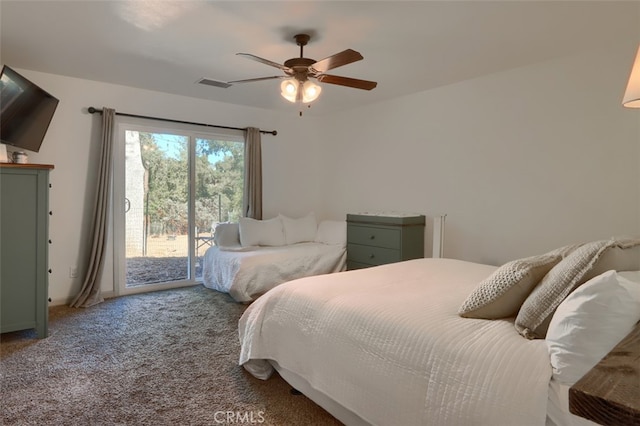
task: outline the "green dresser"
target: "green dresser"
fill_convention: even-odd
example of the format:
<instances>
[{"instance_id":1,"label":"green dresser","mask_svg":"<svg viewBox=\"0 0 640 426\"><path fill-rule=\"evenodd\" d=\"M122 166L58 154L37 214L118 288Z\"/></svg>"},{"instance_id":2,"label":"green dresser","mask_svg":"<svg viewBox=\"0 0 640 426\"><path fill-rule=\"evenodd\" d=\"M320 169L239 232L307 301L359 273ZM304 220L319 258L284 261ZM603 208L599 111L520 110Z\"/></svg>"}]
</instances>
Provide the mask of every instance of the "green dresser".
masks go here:
<instances>
[{"instance_id":1,"label":"green dresser","mask_svg":"<svg viewBox=\"0 0 640 426\"><path fill-rule=\"evenodd\" d=\"M49 182L49 172L54 166L31 164L0 164L0 333L29 329L35 329L39 338L48 337L48 218L50 214L48 204Z\"/></svg>"},{"instance_id":2,"label":"green dresser","mask_svg":"<svg viewBox=\"0 0 640 426\"><path fill-rule=\"evenodd\" d=\"M421 215L411 216L391 216L360 214L347 214L347 270L357 269L424 257L424 246L425 216Z\"/></svg>"}]
</instances>

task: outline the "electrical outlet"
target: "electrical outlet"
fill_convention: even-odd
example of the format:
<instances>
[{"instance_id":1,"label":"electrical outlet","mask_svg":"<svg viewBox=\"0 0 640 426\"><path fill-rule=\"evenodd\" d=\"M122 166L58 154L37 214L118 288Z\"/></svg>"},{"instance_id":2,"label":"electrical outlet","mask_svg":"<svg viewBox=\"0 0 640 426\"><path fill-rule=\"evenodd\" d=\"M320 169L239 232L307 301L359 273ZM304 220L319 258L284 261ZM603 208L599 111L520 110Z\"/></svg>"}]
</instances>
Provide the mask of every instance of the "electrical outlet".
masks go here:
<instances>
[{"instance_id":1,"label":"electrical outlet","mask_svg":"<svg viewBox=\"0 0 640 426\"><path fill-rule=\"evenodd\" d=\"M69 267L69 277L72 278L77 278L78 274L77 267Z\"/></svg>"}]
</instances>

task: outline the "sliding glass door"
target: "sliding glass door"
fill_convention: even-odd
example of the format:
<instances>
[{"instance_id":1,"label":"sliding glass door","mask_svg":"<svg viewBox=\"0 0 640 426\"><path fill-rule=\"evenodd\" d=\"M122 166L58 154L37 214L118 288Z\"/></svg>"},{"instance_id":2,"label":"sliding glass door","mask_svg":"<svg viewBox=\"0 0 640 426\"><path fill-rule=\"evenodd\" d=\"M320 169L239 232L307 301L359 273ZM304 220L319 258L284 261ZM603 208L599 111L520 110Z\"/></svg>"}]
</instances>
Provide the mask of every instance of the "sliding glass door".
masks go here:
<instances>
[{"instance_id":1,"label":"sliding glass door","mask_svg":"<svg viewBox=\"0 0 640 426\"><path fill-rule=\"evenodd\" d=\"M119 282L119 295L195 284L202 280L203 261L206 250L214 245L214 232L216 224L223 221L237 220L241 212L244 163L244 143L241 133L224 135L199 133L130 124L120 124L117 129L120 137L116 168L114 207L116 213L114 222L116 233L116 276Z\"/></svg>"},{"instance_id":2,"label":"sliding glass door","mask_svg":"<svg viewBox=\"0 0 640 426\"><path fill-rule=\"evenodd\" d=\"M126 131L125 136L126 155L125 160L125 232L126 287L134 287L160 283L189 280L189 187L189 165L188 156L189 140L187 136L162 133L137 131Z\"/></svg>"},{"instance_id":3,"label":"sliding glass door","mask_svg":"<svg viewBox=\"0 0 640 426\"><path fill-rule=\"evenodd\" d=\"M213 237L216 224L221 222L238 221L242 210L244 163L244 143L226 138L197 137L195 141L195 178L194 183L195 217L194 239L195 253L195 275L197 280L202 280L202 270L205 250L214 245Z\"/></svg>"}]
</instances>

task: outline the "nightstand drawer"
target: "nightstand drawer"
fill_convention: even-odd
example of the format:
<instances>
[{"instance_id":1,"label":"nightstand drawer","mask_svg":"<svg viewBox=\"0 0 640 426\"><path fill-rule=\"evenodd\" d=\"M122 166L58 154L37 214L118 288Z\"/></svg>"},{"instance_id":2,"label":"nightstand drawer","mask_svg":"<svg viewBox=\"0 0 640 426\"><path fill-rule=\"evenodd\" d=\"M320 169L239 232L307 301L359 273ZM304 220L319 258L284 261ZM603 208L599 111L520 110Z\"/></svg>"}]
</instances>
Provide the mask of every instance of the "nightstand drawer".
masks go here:
<instances>
[{"instance_id":1,"label":"nightstand drawer","mask_svg":"<svg viewBox=\"0 0 640 426\"><path fill-rule=\"evenodd\" d=\"M394 249L400 249L401 234L399 229L392 229L368 226L362 226L351 224L347 227L347 242L350 243Z\"/></svg>"},{"instance_id":2,"label":"nightstand drawer","mask_svg":"<svg viewBox=\"0 0 640 426\"><path fill-rule=\"evenodd\" d=\"M350 243L347 245L348 259L350 261L372 265L381 265L383 264L397 262L401 260L400 251L381 247L368 246Z\"/></svg>"},{"instance_id":3,"label":"nightstand drawer","mask_svg":"<svg viewBox=\"0 0 640 426\"><path fill-rule=\"evenodd\" d=\"M368 268L374 266L378 266L376 265L367 264L363 263L355 262L351 260L347 259L346 263L347 267L347 270L351 270Z\"/></svg>"},{"instance_id":4,"label":"nightstand drawer","mask_svg":"<svg viewBox=\"0 0 640 426\"><path fill-rule=\"evenodd\" d=\"M386 215L366 214L347 214L347 269L352 270L418 258L423 257L424 249L424 233L425 217L421 215Z\"/></svg>"}]
</instances>

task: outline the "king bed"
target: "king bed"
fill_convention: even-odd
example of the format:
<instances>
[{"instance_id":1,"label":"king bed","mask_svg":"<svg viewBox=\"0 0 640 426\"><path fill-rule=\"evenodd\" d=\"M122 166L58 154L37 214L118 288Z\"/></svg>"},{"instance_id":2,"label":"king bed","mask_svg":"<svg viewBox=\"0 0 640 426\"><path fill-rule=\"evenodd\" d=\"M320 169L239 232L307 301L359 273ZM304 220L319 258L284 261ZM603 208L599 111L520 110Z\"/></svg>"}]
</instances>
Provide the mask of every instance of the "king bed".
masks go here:
<instances>
[{"instance_id":1,"label":"king bed","mask_svg":"<svg viewBox=\"0 0 640 426\"><path fill-rule=\"evenodd\" d=\"M576 245L536 257L534 262L499 267L451 259L420 259L329 275L309 277L284 283L257 299L245 312L239 322L239 334L241 343L240 364L256 378L267 380L275 370L293 386L347 425L499 425L592 424L569 413L567 401L568 386L550 360L550 343L534 336L541 331L536 321L524 318L521 322L519 308L548 284L555 275L572 276L571 289L596 279L620 259L600 255L613 246L611 253L632 247L601 242L590 252L591 260L572 267L574 274L566 274L566 263L584 259ZM503 312L505 296L518 306L507 318L475 318L478 303L472 299L472 310L460 311L470 299L487 293L486 282L504 276L505 267L517 272L516 285L500 294ZM627 334L627 325L640 320L640 284L636 284L631 316L618 332ZM639 269L640 242L635 241L632 255L625 257L621 270ZM523 294L522 285L529 287Z\"/></svg>"}]
</instances>

